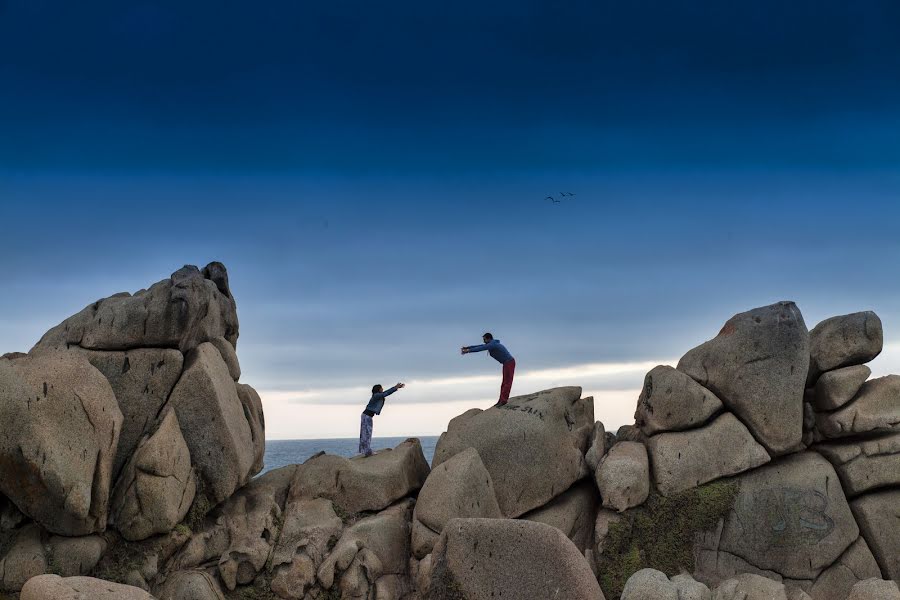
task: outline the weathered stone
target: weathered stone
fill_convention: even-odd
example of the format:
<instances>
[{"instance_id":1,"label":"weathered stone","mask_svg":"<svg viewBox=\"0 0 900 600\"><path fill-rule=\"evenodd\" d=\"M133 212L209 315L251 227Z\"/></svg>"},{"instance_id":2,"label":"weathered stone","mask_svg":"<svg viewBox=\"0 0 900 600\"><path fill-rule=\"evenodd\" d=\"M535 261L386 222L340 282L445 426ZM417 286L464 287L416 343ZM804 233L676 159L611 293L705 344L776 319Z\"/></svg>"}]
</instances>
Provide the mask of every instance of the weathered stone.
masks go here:
<instances>
[{"instance_id":1,"label":"weathered stone","mask_svg":"<svg viewBox=\"0 0 900 600\"><path fill-rule=\"evenodd\" d=\"M723 582L716 588L713 596L714 600L787 600L787 593L785 587L782 583L755 574L747 573Z\"/></svg>"},{"instance_id":2,"label":"weathered stone","mask_svg":"<svg viewBox=\"0 0 900 600\"><path fill-rule=\"evenodd\" d=\"M413 542L414 553L419 559L431 552L434 543L448 521L453 518L468 518L472 517L501 518L502 514L498 505L491 477L474 448L468 448L435 467L426 480L419 494L414 513Z\"/></svg>"},{"instance_id":3,"label":"weathered stone","mask_svg":"<svg viewBox=\"0 0 900 600\"><path fill-rule=\"evenodd\" d=\"M255 450L251 430L235 385L219 352L210 343L202 343L187 355L184 370L170 397L169 404L175 411L190 452L192 462L203 482L203 490L215 504L227 498L254 475Z\"/></svg>"},{"instance_id":4,"label":"weathered stone","mask_svg":"<svg viewBox=\"0 0 900 600\"><path fill-rule=\"evenodd\" d=\"M852 588L858 581L874 577L881 578L881 572L876 561L863 537L859 537L835 563L823 571L816 579L809 591L811 597L815 600L846 600Z\"/></svg>"},{"instance_id":5,"label":"weathered stone","mask_svg":"<svg viewBox=\"0 0 900 600\"><path fill-rule=\"evenodd\" d=\"M828 438L838 437L876 431L887 431L900 426L900 375L890 375L865 382L854 399L839 410L829 413L818 413L817 418L818 431Z\"/></svg>"},{"instance_id":6,"label":"weathered stone","mask_svg":"<svg viewBox=\"0 0 900 600\"><path fill-rule=\"evenodd\" d=\"M845 405L854 397L871 374L871 369L864 365L855 365L824 373L818 378L814 390L814 396L815 406L818 410L825 411L835 410Z\"/></svg>"},{"instance_id":7,"label":"weathered stone","mask_svg":"<svg viewBox=\"0 0 900 600\"><path fill-rule=\"evenodd\" d=\"M684 430L700 426L722 409L722 403L713 393L700 385L684 373L669 366L659 365L647 373L634 417L636 425L648 436L661 432Z\"/></svg>"},{"instance_id":8,"label":"weathered stone","mask_svg":"<svg viewBox=\"0 0 900 600\"><path fill-rule=\"evenodd\" d=\"M172 530L186 515L194 499L196 484L191 466L190 453L181 431L175 411L168 408L156 431L142 440L124 470L117 484L113 495L111 520L124 538L130 541L137 541Z\"/></svg>"},{"instance_id":9,"label":"weathered stone","mask_svg":"<svg viewBox=\"0 0 900 600\"><path fill-rule=\"evenodd\" d=\"M647 441L647 436L643 433L639 427L632 425L624 425L619 427L615 435L615 441L608 445L611 447L616 443L621 442L634 442L643 443Z\"/></svg>"},{"instance_id":10,"label":"weathered stone","mask_svg":"<svg viewBox=\"0 0 900 600\"><path fill-rule=\"evenodd\" d=\"M491 477L501 511L507 517L516 517L544 504L589 473L584 456L594 423L592 398L581 399L581 387L564 387L512 398L506 406L484 410L473 409L453 419L437 443L433 463L435 467L468 448L475 448Z\"/></svg>"},{"instance_id":11,"label":"weathered stone","mask_svg":"<svg viewBox=\"0 0 900 600\"><path fill-rule=\"evenodd\" d=\"M678 600L711 600L712 594L708 587L704 584L695 580L690 574L683 573L671 578L671 583L675 586L678 596Z\"/></svg>"},{"instance_id":12,"label":"weathered stone","mask_svg":"<svg viewBox=\"0 0 900 600\"><path fill-rule=\"evenodd\" d=\"M698 553L703 568L693 574L703 581L717 581L732 574L724 570L730 555L741 559L758 570L771 571L789 579L812 580L824 569L834 563L859 536L859 530L842 491L839 480L830 463L814 452L805 452L787 457L737 477L740 486L733 510L725 516L724 525L716 534L701 541Z\"/></svg>"},{"instance_id":13,"label":"weathered stone","mask_svg":"<svg viewBox=\"0 0 900 600\"><path fill-rule=\"evenodd\" d=\"M816 325L810 333L810 383L814 383L819 374L842 367L862 364L870 361L880 354L883 346L883 335L881 319L873 312L867 311L829 318Z\"/></svg>"},{"instance_id":14,"label":"weathered stone","mask_svg":"<svg viewBox=\"0 0 900 600\"><path fill-rule=\"evenodd\" d=\"M48 563L53 572L63 577L69 577L86 575L90 573L98 563L107 548L107 542L103 537L96 535L79 537L52 536L47 545L49 552Z\"/></svg>"},{"instance_id":15,"label":"weathered stone","mask_svg":"<svg viewBox=\"0 0 900 600\"><path fill-rule=\"evenodd\" d=\"M333 542L339 538L342 530L342 521L335 513L331 501L323 498L313 499L298 498L288 502L285 511L284 525L272 556L271 562L273 571L271 589L281 598L297 600L304 598L306 594L316 583L318 570L326 556Z\"/></svg>"},{"instance_id":16,"label":"weathered stone","mask_svg":"<svg viewBox=\"0 0 900 600\"><path fill-rule=\"evenodd\" d=\"M801 313L793 302L781 302L735 315L724 326L717 337L688 352L679 362L677 368L714 393L748 427L755 438L773 454L783 454L797 447L802 439L803 396L809 361L809 335Z\"/></svg>"},{"instance_id":17,"label":"weathered stone","mask_svg":"<svg viewBox=\"0 0 900 600\"><path fill-rule=\"evenodd\" d=\"M32 523L24 527L13 534L5 554L0 557L0 590L18 592L29 579L47 572L48 564L44 546L41 537L41 530L39 526Z\"/></svg>"},{"instance_id":18,"label":"weathered stone","mask_svg":"<svg viewBox=\"0 0 900 600\"><path fill-rule=\"evenodd\" d=\"M818 445L815 449L832 463L841 479L845 493L849 496L855 496L873 489L895 485L900 485L900 431L865 439L831 442Z\"/></svg>"},{"instance_id":19,"label":"weathered stone","mask_svg":"<svg viewBox=\"0 0 900 600\"><path fill-rule=\"evenodd\" d=\"M331 500L336 506L348 513L381 510L400 499L412 494L421 488L429 474L429 469L418 439L410 438L392 449L381 450L368 457L360 455L350 459L322 453L311 458L299 466L290 490L289 499L322 497Z\"/></svg>"},{"instance_id":20,"label":"weathered stone","mask_svg":"<svg viewBox=\"0 0 900 600\"><path fill-rule=\"evenodd\" d=\"M216 337L210 341L220 353L227 367L232 378L236 382L240 379L241 373L240 365L234 345L223 337Z\"/></svg>"},{"instance_id":21,"label":"weathered stone","mask_svg":"<svg viewBox=\"0 0 900 600\"><path fill-rule=\"evenodd\" d=\"M550 598L573 600L602 600L604 596L587 562L572 542L558 529L544 524L521 520L499 519L454 519L447 524L432 555L431 579L425 600L490 600L501 596L513 600L528 600Z\"/></svg>"},{"instance_id":22,"label":"weathered stone","mask_svg":"<svg viewBox=\"0 0 900 600\"><path fill-rule=\"evenodd\" d=\"M896 581L884 580L877 578L872 578L861 581L854 585L846 600L900 600L900 590Z\"/></svg>"},{"instance_id":23,"label":"weathered stone","mask_svg":"<svg viewBox=\"0 0 900 600\"><path fill-rule=\"evenodd\" d=\"M188 570L186 571L179 571L169 576L158 594L159 600L226 600L218 583L206 570Z\"/></svg>"},{"instance_id":24,"label":"weathered stone","mask_svg":"<svg viewBox=\"0 0 900 600\"><path fill-rule=\"evenodd\" d=\"M245 416L249 423L254 453L254 459L251 473L255 474L261 471L264 466L265 444L265 421L261 398L254 388L248 385L237 383L236 387L239 398L243 407Z\"/></svg>"},{"instance_id":25,"label":"weathered stone","mask_svg":"<svg viewBox=\"0 0 900 600\"><path fill-rule=\"evenodd\" d=\"M342 598L365 598L368 591L384 576L407 574L408 564L412 500L406 500L373 516L364 518L345 530L327 558L323 562L318 571L318 579L322 587L327 590L337 585Z\"/></svg>"},{"instance_id":26,"label":"weathered stone","mask_svg":"<svg viewBox=\"0 0 900 600\"><path fill-rule=\"evenodd\" d=\"M623 522L624 517L617 512L607 509L601 508L597 513L594 528L594 538L595 542L594 553L595 557L604 555L605 542L610 532L610 527Z\"/></svg>"},{"instance_id":27,"label":"weathered stone","mask_svg":"<svg viewBox=\"0 0 900 600\"><path fill-rule=\"evenodd\" d=\"M730 413L724 413L708 425L694 430L658 434L650 439L647 445L656 486L663 495L670 495L722 477L737 474L757 467L769 462L770 458L765 449L757 443L745 426Z\"/></svg>"},{"instance_id":28,"label":"weathered stone","mask_svg":"<svg viewBox=\"0 0 900 600\"><path fill-rule=\"evenodd\" d=\"M272 556L272 546L278 538L284 521L282 508L285 504L289 487L298 469L295 464L265 473L239 490L210 514L203 529L193 535L174 559L172 569L182 570L217 562L220 579L229 590L252 582Z\"/></svg>"},{"instance_id":29,"label":"weathered stone","mask_svg":"<svg viewBox=\"0 0 900 600\"><path fill-rule=\"evenodd\" d=\"M39 575L29 580L22 589L20 600L155 600L150 594L139 588L88 577L72 577L62 578L57 575Z\"/></svg>"},{"instance_id":30,"label":"weathered stone","mask_svg":"<svg viewBox=\"0 0 900 600\"><path fill-rule=\"evenodd\" d=\"M4 433L0 438L0 490L24 513L40 523L51 532L71 536L84 535L105 529L113 463L122 423L122 416L109 383L82 355L66 352L56 352L0 361L0 419Z\"/></svg>"},{"instance_id":31,"label":"weathered stone","mask_svg":"<svg viewBox=\"0 0 900 600\"><path fill-rule=\"evenodd\" d=\"M585 460L588 466L589 472L593 473L596 469L600 461L605 454L607 450L613 444L607 445L607 437L603 423L597 420L594 425L592 433L590 437L589 448L585 455Z\"/></svg>"},{"instance_id":32,"label":"weathered stone","mask_svg":"<svg viewBox=\"0 0 900 600\"><path fill-rule=\"evenodd\" d=\"M538 522L553 526L561 531L583 552L593 546L595 522L594 518L599 502L596 486L590 480L584 480L575 484L568 490L542 507L525 514L521 518L526 520Z\"/></svg>"},{"instance_id":33,"label":"weathered stone","mask_svg":"<svg viewBox=\"0 0 900 600\"><path fill-rule=\"evenodd\" d=\"M172 274L172 276L134 294L122 293L95 302L50 330L44 335L32 351L48 349L64 349L73 346L97 350L124 350L153 347L174 348L186 353L202 343L222 336L235 346L239 329L235 303L229 292L223 293L220 286L223 281L224 267L217 273L215 282L204 277L197 267L187 266Z\"/></svg>"},{"instance_id":34,"label":"weathered stone","mask_svg":"<svg viewBox=\"0 0 900 600\"><path fill-rule=\"evenodd\" d=\"M664 573L650 568L646 568L637 571L628 578L621 595L621 600L679 600L677 589Z\"/></svg>"},{"instance_id":35,"label":"weathered stone","mask_svg":"<svg viewBox=\"0 0 900 600\"><path fill-rule=\"evenodd\" d=\"M620 511L642 504L647 498L650 488L649 463L645 446L637 442L619 442L611 448L601 461L595 473L595 480L601 496L603 506Z\"/></svg>"},{"instance_id":36,"label":"weathered stone","mask_svg":"<svg viewBox=\"0 0 900 600\"><path fill-rule=\"evenodd\" d=\"M73 347L88 359L109 381L123 416L123 423L113 467L113 473L116 478L133 452L141 437L150 431L182 372L183 355L175 349L146 348L123 351L105 351L85 350Z\"/></svg>"},{"instance_id":37,"label":"weathered stone","mask_svg":"<svg viewBox=\"0 0 900 600\"><path fill-rule=\"evenodd\" d=\"M900 488L871 493L860 497L851 503L854 514L865 538L877 561L884 577L900 581L900 527Z\"/></svg>"}]
</instances>

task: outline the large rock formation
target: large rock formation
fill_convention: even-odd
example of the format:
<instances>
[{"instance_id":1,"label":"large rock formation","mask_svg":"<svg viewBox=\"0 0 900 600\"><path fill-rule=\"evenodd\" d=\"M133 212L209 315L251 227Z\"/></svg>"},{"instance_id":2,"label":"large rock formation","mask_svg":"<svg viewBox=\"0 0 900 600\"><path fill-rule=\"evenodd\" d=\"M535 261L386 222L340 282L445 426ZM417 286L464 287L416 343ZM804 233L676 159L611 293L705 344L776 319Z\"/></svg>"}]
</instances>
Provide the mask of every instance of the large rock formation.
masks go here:
<instances>
[{"instance_id":1,"label":"large rock formation","mask_svg":"<svg viewBox=\"0 0 900 600\"><path fill-rule=\"evenodd\" d=\"M862 364L870 361L880 354L883 346L883 332L881 320L874 312L866 311L826 319L814 327L810 335L810 366L809 381L814 384L821 373L843 367Z\"/></svg>"},{"instance_id":2,"label":"large rock formation","mask_svg":"<svg viewBox=\"0 0 900 600\"><path fill-rule=\"evenodd\" d=\"M485 410L473 409L453 419L437 443L433 464L434 468L468 448L475 448L491 477L501 511L508 517L516 517L544 504L588 474L587 464L584 456L593 426L593 398L581 399L581 388L567 387L543 391L535 394L511 398L506 406Z\"/></svg>"},{"instance_id":3,"label":"large rock formation","mask_svg":"<svg viewBox=\"0 0 900 600\"><path fill-rule=\"evenodd\" d=\"M647 436L660 432L684 430L700 426L722 409L722 402L711 392L680 371L663 365L654 368L646 375L635 415L635 422Z\"/></svg>"},{"instance_id":4,"label":"large rock formation","mask_svg":"<svg viewBox=\"0 0 900 600\"><path fill-rule=\"evenodd\" d=\"M809 335L801 313L793 302L781 302L735 315L725 324L717 337L690 351L679 362L677 368L716 394L721 401L742 420L757 440L773 454L783 454L796 448L800 443L802 435L803 409L802 401L809 362Z\"/></svg>"}]
</instances>

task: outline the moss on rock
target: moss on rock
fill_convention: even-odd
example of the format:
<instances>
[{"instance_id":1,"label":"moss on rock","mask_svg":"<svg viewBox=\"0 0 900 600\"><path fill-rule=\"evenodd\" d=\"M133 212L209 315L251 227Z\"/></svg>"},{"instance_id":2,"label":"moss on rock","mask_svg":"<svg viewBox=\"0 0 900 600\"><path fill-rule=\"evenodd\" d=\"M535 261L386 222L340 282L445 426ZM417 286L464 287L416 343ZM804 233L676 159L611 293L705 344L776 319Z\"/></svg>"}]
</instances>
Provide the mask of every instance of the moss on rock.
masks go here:
<instances>
[{"instance_id":1,"label":"moss on rock","mask_svg":"<svg viewBox=\"0 0 900 600\"><path fill-rule=\"evenodd\" d=\"M740 486L736 481L721 480L666 497L654 491L643 505L622 514L624 520L610 525L603 552L597 559L599 582L607 599L619 598L628 578L641 568L652 568L673 576L685 571L691 573L694 569L694 547L697 534L711 530L733 507Z\"/></svg>"}]
</instances>

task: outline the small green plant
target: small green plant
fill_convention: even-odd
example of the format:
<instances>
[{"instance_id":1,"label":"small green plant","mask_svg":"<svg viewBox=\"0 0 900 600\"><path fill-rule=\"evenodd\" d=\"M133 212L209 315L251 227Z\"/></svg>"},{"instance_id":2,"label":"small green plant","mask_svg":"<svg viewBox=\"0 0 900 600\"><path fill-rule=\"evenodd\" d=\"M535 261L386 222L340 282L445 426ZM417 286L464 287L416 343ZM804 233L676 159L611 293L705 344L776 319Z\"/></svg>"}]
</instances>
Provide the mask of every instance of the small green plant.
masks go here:
<instances>
[{"instance_id":1,"label":"small green plant","mask_svg":"<svg viewBox=\"0 0 900 600\"><path fill-rule=\"evenodd\" d=\"M189 536L193 534L191 528L184 523L180 523L175 527L175 531L179 534Z\"/></svg>"},{"instance_id":2,"label":"small green plant","mask_svg":"<svg viewBox=\"0 0 900 600\"><path fill-rule=\"evenodd\" d=\"M360 519L361 515L358 513L353 513L349 512L342 507L337 504L332 504L336 515L341 519L342 523L346 526L352 525Z\"/></svg>"},{"instance_id":3,"label":"small green plant","mask_svg":"<svg viewBox=\"0 0 900 600\"><path fill-rule=\"evenodd\" d=\"M109 548L90 575L96 578L117 583L127 583L129 574L135 571L139 571L146 557L147 547L120 540Z\"/></svg>"},{"instance_id":4,"label":"small green plant","mask_svg":"<svg viewBox=\"0 0 900 600\"><path fill-rule=\"evenodd\" d=\"M602 554L597 557L600 584L607 599L619 598L628 578L642 568L654 568L672 577L683 571L694 572L694 544L697 535L714 528L733 507L740 486L735 481L718 481L666 497L653 491L644 504L623 514L624 520L610 525Z\"/></svg>"}]
</instances>

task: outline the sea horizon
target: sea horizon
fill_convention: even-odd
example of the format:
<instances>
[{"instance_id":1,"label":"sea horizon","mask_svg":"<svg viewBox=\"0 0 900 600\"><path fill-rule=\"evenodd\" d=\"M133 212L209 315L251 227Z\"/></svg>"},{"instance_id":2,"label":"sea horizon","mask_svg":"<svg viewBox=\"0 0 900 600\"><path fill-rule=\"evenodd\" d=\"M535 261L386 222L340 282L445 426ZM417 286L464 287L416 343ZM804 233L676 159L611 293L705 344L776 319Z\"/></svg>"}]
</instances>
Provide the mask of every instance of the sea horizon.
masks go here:
<instances>
[{"instance_id":1,"label":"sea horizon","mask_svg":"<svg viewBox=\"0 0 900 600\"><path fill-rule=\"evenodd\" d=\"M260 475L272 470L293 464L301 464L317 453L323 451L327 453L349 458L358 454L358 437L349 437L347 438L302 438L287 440L266 440L266 449L264 461L264 467ZM431 464L436 444L439 436L392 436L388 437L373 437L372 442L373 450L392 448L406 440L414 437L420 440L426 461Z\"/></svg>"}]
</instances>

